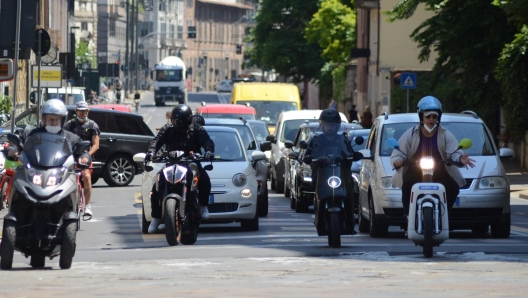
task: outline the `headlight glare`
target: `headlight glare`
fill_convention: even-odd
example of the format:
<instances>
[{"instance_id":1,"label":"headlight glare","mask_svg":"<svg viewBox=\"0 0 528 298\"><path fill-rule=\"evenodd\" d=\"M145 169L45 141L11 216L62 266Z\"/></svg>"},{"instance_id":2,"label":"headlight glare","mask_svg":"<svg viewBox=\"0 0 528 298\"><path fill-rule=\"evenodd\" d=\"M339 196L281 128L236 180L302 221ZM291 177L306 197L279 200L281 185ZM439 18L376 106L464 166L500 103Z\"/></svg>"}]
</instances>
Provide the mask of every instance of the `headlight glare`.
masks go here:
<instances>
[{"instance_id":1,"label":"headlight glare","mask_svg":"<svg viewBox=\"0 0 528 298\"><path fill-rule=\"evenodd\" d=\"M341 184L341 180L340 178L336 176L333 176L329 178L327 182L330 187L333 188L338 188Z\"/></svg>"},{"instance_id":2,"label":"headlight glare","mask_svg":"<svg viewBox=\"0 0 528 298\"><path fill-rule=\"evenodd\" d=\"M430 157L425 157L420 159L420 168L424 170L432 170L434 167L435 163L434 158Z\"/></svg>"}]
</instances>

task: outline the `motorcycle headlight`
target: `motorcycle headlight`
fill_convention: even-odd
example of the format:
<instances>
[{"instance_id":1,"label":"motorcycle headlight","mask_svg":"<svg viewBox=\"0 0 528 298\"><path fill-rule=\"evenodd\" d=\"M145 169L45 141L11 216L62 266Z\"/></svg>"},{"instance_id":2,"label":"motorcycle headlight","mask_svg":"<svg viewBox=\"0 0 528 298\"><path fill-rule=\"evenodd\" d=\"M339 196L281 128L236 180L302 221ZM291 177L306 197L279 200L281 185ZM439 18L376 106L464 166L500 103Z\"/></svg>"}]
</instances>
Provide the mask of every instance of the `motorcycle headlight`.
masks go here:
<instances>
[{"instance_id":1,"label":"motorcycle headlight","mask_svg":"<svg viewBox=\"0 0 528 298\"><path fill-rule=\"evenodd\" d=\"M327 182L330 187L333 188L338 188L341 184L341 180L340 178L336 176L333 176L329 178Z\"/></svg>"},{"instance_id":2,"label":"motorcycle headlight","mask_svg":"<svg viewBox=\"0 0 528 298\"><path fill-rule=\"evenodd\" d=\"M420 159L420 168L423 170L430 170L434 169L434 167L435 163L434 158L430 157L424 157Z\"/></svg>"},{"instance_id":3,"label":"motorcycle headlight","mask_svg":"<svg viewBox=\"0 0 528 298\"><path fill-rule=\"evenodd\" d=\"M506 183L506 179L502 177L485 177L480 179L479 188L483 189L496 188L505 188L507 184Z\"/></svg>"},{"instance_id":4,"label":"motorcycle headlight","mask_svg":"<svg viewBox=\"0 0 528 298\"><path fill-rule=\"evenodd\" d=\"M232 179L233 184L237 187L242 187L246 185L247 183L247 179L246 175L245 175L241 173L234 175Z\"/></svg>"},{"instance_id":5,"label":"motorcycle headlight","mask_svg":"<svg viewBox=\"0 0 528 298\"><path fill-rule=\"evenodd\" d=\"M59 169L55 169L48 177L47 181L46 186L52 186L59 185L62 181L63 177L64 177L66 172L66 168L63 168Z\"/></svg>"},{"instance_id":6,"label":"motorcycle headlight","mask_svg":"<svg viewBox=\"0 0 528 298\"><path fill-rule=\"evenodd\" d=\"M27 163L27 179L31 182L36 185L42 186L44 182L43 179L45 171L41 171L31 167L31 165ZM59 185L64 177L66 173L67 169L65 167L60 169L54 169L48 176L46 182L46 186L52 186Z\"/></svg>"}]
</instances>

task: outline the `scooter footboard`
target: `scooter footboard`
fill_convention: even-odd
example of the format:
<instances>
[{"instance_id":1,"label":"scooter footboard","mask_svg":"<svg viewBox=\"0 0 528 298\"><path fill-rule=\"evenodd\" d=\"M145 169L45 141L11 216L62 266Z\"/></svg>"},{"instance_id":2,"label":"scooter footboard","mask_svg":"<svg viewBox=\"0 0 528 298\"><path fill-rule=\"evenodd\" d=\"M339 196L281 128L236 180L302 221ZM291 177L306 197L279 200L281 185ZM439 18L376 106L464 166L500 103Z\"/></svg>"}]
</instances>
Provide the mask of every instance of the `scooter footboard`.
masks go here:
<instances>
[{"instance_id":1,"label":"scooter footboard","mask_svg":"<svg viewBox=\"0 0 528 298\"><path fill-rule=\"evenodd\" d=\"M409 210L408 227L408 238L410 239L419 245L423 243L424 239L423 214L427 208L431 208L433 216L433 241L437 246L449 238L449 225L447 205L447 200L445 188L442 184L436 183L418 183L412 186Z\"/></svg>"}]
</instances>

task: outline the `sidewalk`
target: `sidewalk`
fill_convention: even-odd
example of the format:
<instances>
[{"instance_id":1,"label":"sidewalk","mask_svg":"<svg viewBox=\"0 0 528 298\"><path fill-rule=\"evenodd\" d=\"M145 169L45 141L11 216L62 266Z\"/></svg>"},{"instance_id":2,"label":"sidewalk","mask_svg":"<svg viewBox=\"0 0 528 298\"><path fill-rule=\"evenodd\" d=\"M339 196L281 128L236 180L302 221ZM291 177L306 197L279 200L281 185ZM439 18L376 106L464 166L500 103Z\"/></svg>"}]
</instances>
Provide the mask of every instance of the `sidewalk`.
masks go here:
<instances>
[{"instance_id":1,"label":"sidewalk","mask_svg":"<svg viewBox=\"0 0 528 298\"><path fill-rule=\"evenodd\" d=\"M524 199L528 199L528 170L521 168L518 161L503 161L503 165L506 171L506 174L510 183L510 188L511 196Z\"/></svg>"}]
</instances>

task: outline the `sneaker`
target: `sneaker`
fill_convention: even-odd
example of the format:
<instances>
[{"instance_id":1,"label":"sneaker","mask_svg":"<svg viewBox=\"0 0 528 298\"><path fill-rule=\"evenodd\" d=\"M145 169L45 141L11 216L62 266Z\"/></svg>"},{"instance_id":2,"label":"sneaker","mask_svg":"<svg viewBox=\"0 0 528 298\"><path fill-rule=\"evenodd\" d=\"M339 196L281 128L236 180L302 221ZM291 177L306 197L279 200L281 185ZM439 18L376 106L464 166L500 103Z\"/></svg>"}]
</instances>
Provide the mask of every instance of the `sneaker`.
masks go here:
<instances>
[{"instance_id":1,"label":"sneaker","mask_svg":"<svg viewBox=\"0 0 528 298\"><path fill-rule=\"evenodd\" d=\"M208 206L200 206L201 216L203 220L207 220L209 217L209 213L207 207Z\"/></svg>"},{"instance_id":2,"label":"sneaker","mask_svg":"<svg viewBox=\"0 0 528 298\"><path fill-rule=\"evenodd\" d=\"M90 220L92 216L91 206L90 205L86 205L84 211L83 209L84 213L83 216L88 217L89 217Z\"/></svg>"},{"instance_id":3,"label":"sneaker","mask_svg":"<svg viewBox=\"0 0 528 298\"><path fill-rule=\"evenodd\" d=\"M159 223L160 225L161 219L156 218L152 218L152 220L150 224L148 229L148 233L152 234L157 232L158 227Z\"/></svg>"}]
</instances>

